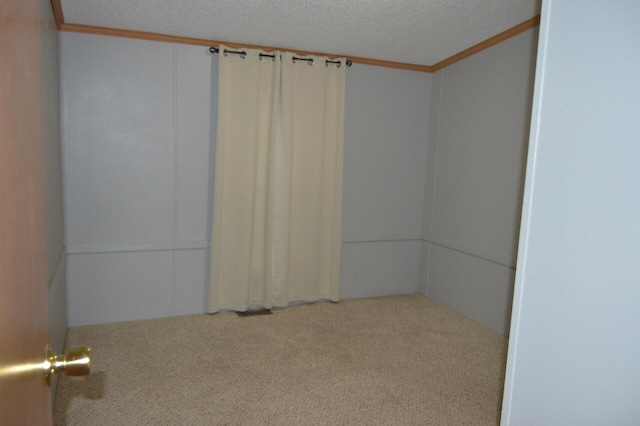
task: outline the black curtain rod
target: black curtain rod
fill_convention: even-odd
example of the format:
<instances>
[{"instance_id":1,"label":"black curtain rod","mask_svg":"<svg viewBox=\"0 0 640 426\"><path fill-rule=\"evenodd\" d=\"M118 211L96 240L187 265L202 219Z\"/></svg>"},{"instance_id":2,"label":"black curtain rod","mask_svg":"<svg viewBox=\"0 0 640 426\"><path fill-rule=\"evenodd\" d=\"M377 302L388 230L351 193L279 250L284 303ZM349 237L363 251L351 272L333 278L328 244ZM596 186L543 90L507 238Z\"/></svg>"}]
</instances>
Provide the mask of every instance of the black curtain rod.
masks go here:
<instances>
[{"instance_id":1,"label":"black curtain rod","mask_svg":"<svg viewBox=\"0 0 640 426\"><path fill-rule=\"evenodd\" d=\"M226 49L222 52L226 55L229 54L235 54L239 55L243 58L246 58L248 52L244 51L234 51ZM292 59L294 63L298 60L305 61L310 65L314 64L314 58L306 58L298 57L294 56ZM341 61L325 60L325 65L332 64L336 64L341 67ZM275 54L266 54L260 53L259 56L261 58L266 57L270 58L275 59ZM210 47L209 52L213 54L215 53L219 53L219 48L215 47ZM346 65L347 67L351 67L353 61L347 60Z\"/></svg>"}]
</instances>

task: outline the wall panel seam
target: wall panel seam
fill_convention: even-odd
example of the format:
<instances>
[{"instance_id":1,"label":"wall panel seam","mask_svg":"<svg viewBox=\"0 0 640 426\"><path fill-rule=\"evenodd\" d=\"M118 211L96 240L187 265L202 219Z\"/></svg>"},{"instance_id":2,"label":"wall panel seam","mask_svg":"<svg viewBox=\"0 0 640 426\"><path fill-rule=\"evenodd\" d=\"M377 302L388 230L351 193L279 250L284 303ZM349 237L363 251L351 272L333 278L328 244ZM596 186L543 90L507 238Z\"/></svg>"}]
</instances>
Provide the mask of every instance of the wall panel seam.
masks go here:
<instances>
[{"instance_id":1,"label":"wall panel seam","mask_svg":"<svg viewBox=\"0 0 640 426\"><path fill-rule=\"evenodd\" d=\"M178 228L178 211L179 213L178 202L179 167L177 143L178 145L179 132L177 108L178 85L177 72L177 48L175 43L173 46L173 117L174 124L173 129L173 191L173 240L177 240Z\"/></svg>"},{"instance_id":2,"label":"wall panel seam","mask_svg":"<svg viewBox=\"0 0 640 426\"><path fill-rule=\"evenodd\" d=\"M342 244L349 243L373 242L386 241L393 241L416 240L420 240L421 236L419 232L417 233L382 233L360 234L347 234L342 236Z\"/></svg>"},{"instance_id":3,"label":"wall panel seam","mask_svg":"<svg viewBox=\"0 0 640 426\"><path fill-rule=\"evenodd\" d=\"M184 250L205 249L210 249L210 240L185 240L163 241L157 241L110 243L95 243L71 245L67 247L66 253L71 255L76 254L106 253L123 252L150 251ZM403 236L393 237L380 237L376 236L371 238L352 239L342 241L342 244L359 244L376 243L397 242L426 241L423 239Z\"/></svg>"},{"instance_id":4,"label":"wall panel seam","mask_svg":"<svg viewBox=\"0 0 640 426\"><path fill-rule=\"evenodd\" d=\"M199 249L204 249L209 248L209 240L183 240L181 241L167 241L145 242L100 243L91 243L87 244L71 245L67 247L67 254L73 254L97 253L120 252L143 251L157 251L176 250Z\"/></svg>"},{"instance_id":5,"label":"wall panel seam","mask_svg":"<svg viewBox=\"0 0 640 426\"><path fill-rule=\"evenodd\" d=\"M179 199L179 173L178 144L179 136L178 107L178 97L177 46L174 42L173 47L173 119L174 123L173 130L173 195L173 209L174 213L173 222L173 240L177 240L179 219L179 209L178 205ZM171 281L171 312L172 316L176 316L176 311L175 307L176 301L176 250L171 250L171 270L172 274Z\"/></svg>"},{"instance_id":6,"label":"wall panel seam","mask_svg":"<svg viewBox=\"0 0 640 426\"><path fill-rule=\"evenodd\" d=\"M386 239L372 239L358 240L354 240L342 241L342 244L358 244L379 243L400 242L404 242L421 241L421 238L390 238Z\"/></svg>"},{"instance_id":7,"label":"wall panel seam","mask_svg":"<svg viewBox=\"0 0 640 426\"><path fill-rule=\"evenodd\" d=\"M172 278L171 301L171 312L174 317L176 314L176 307L175 309L176 301L176 289L177 285L176 280L176 250L172 250Z\"/></svg>"},{"instance_id":8,"label":"wall panel seam","mask_svg":"<svg viewBox=\"0 0 640 426\"><path fill-rule=\"evenodd\" d=\"M486 261L505 267L515 270L515 265L511 262L505 259L493 259L483 254L464 248L454 247L450 244L436 239L422 239L423 242L429 243L451 250L477 258Z\"/></svg>"},{"instance_id":9,"label":"wall panel seam","mask_svg":"<svg viewBox=\"0 0 640 426\"><path fill-rule=\"evenodd\" d=\"M52 274L50 275L48 285L50 291L53 285L58 279L65 266L67 253L63 246L63 248L57 262L54 270Z\"/></svg>"},{"instance_id":10,"label":"wall panel seam","mask_svg":"<svg viewBox=\"0 0 640 426\"><path fill-rule=\"evenodd\" d=\"M428 229L429 234L433 234L433 227L435 212L435 206L437 186L438 160L438 156L440 141L441 120L442 114L441 108L442 102L444 84L445 74L445 70L441 70L440 87L440 91L438 99L437 114L438 114L437 123L435 131L436 140L435 143L434 164L433 179L433 184L432 182L433 189L432 193L430 218L429 231Z\"/></svg>"},{"instance_id":11,"label":"wall panel seam","mask_svg":"<svg viewBox=\"0 0 640 426\"><path fill-rule=\"evenodd\" d=\"M429 288L431 267L431 257L432 247L433 243L427 242L428 247L427 249L427 253L426 260L425 259L421 259L421 261L426 261L425 293L425 297L426 295L428 298L429 292ZM424 239L423 242L425 242Z\"/></svg>"}]
</instances>

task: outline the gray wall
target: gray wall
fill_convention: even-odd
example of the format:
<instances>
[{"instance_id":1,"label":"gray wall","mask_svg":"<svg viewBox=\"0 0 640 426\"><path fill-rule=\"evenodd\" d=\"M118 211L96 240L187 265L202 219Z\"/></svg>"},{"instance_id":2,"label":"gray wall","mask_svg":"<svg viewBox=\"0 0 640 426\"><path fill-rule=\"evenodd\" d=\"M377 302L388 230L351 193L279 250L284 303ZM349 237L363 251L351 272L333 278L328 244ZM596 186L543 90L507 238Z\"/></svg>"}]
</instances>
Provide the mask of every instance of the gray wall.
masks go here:
<instances>
[{"instance_id":1,"label":"gray wall","mask_svg":"<svg viewBox=\"0 0 640 426\"><path fill-rule=\"evenodd\" d=\"M50 2L46 0L41 0L42 29L41 33L43 89L44 165L47 228L47 254L48 260L50 327L52 347L60 352L63 348L66 331L65 250L63 238L63 222L61 168L60 120L59 109L59 76L58 53L58 33Z\"/></svg>"},{"instance_id":2,"label":"gray wall","mask_svg":"<svg viewBox=\"0 0 640 426\"><path fill-rule=\"evenodd\" d=\"M341 298L367 297L416 292L419 278L420 258L420 243L424 181L426 170L426 139L430 104L431 74L355 64L347 71L345 135L342 269Z\"/></svg>"},{"instance_id":3,"label":"gray wall","mask_svg":"<svg viewBox=\"0 0 640 426\"><path fill-rule=\"evenodd\" d=\"M41 43L42 51L41 62L42 68L44 160L45 194L47 245L49 304L49 322L50 336L49 341L54 351L61 354L64 350L67 325L66 281L66 254L63 239L63 220L61 170L61 156L59 98L59 67L58 34L57 28L54 18L50 0L40 0L41 24ZM54 381L51 390L55 393L56 386Z\"/></svg>"},{"instance_id":4,"label":"gray wall","mask_svg":"<svg viewBox=\"0 0 640 426\"><path fill-rule=\"evenodd\" d=\"M502 420L503 425L635 425L639 424L640 340L640 261L640 166L640 124L638 117L640 50L638 44L640 3L632 1L610 3L588 0L576 7L569 2L544 2L540 30L541 37L537 71L520 243ZM602 79L602 63L611 78Z\"/></svg>"},{"instance_id":5,"label":"gray wall","mask_svg":"<svg viewBox=\"0 0 640 426\"><path fill-rule=\"evenodd\" d=\"M210 148L213 125L209 116L215 116L211 82L216 80L211 58L204 48L138 40L68 33L60 34L65 214L65 237L68 254L68 281L69 325L80 325L204 312L207 250L208 246L212 152Z\"/></svg>"},{"instance_id":6,"label":"gray wall","mask_svg":"<svg viewBox=\"0 0 640 426\"><path fill-rule=\"evenodd\" d=\"M443 69L433 76L429 141L421 251L422 266L419 290L430 298L502 334L508 334L525 163L538 29L532 29Z\"/></svg>"},{"instance_id":7,"label":"gray wall","mask_svg":"<svg viewBox=\"0 0 640 426\"><path fill-rule=\"evenodd\" d=\"M205 312L210 225L213 151L216 108L217 57L209 55L203 47L71 33L61 33L61 66L65 215L65 236L68 249L69 325L109 322ZM347 71L345 140L342 298L373 296L417 291L420 265L420 242L426 161L426 149L431 81L429 74L356 65Z\"/></svg>"}]
</instances>

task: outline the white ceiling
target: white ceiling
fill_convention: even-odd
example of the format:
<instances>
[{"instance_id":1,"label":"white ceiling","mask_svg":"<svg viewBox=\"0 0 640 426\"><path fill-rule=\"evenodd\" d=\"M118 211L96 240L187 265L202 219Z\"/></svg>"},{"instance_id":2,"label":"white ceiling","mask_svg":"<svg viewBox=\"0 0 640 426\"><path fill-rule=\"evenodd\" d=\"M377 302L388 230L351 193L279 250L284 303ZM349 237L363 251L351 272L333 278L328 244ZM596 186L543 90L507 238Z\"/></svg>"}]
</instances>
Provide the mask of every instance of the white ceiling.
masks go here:
<instances>
[{"instance_id":1,"label":"white ceiling","mask_svg":"<svg viewBox=\"0 0 640 426\"><path fill-rule=\"evenodd\" d=\"M173 35L293 49L424 65L432 65L539 14L541 0L287 0L61 0L65 23L69 23L152 32Z\"/></svg>"}]
</instances>

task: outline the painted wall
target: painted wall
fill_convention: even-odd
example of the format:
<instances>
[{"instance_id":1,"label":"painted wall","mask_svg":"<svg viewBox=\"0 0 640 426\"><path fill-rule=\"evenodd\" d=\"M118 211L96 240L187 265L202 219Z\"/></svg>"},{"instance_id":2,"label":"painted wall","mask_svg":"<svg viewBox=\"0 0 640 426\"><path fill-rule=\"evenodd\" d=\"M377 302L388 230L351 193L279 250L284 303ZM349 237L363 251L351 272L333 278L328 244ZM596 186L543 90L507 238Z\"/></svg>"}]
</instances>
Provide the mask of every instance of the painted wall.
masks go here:
<instances>
[{"instance_id":1,"label":"painted wall","mask_svg":"<svg viewBox=\"0 0 640 426\"><path fill-rule=\"evenodd\" d=\"M347 71L346 92L343 214L342 280L341 298L367 297L416 292L419 278L420 260L420 241L427 147L425 138L429 124L425 117L430 116L431 74L355 64Z\"/></svg>"},{"instance_id":2,"label":"painted wall","mask_svg":"<svg viewBox=\"0 0 640 426\"><path fill-rule=\"evenodd\" d=\"M217 95L217 58L202 47L61 32L61 69L65 215L65 236L68 249L69 325L111 322L205 312L210 225L213 151ZM416 292L420 265L420 242L428 124L431 78L429 74L356 65L347 71L346 98L342 298Z\"/></svg>"},{"instance_id":3,"label":"painted wall","mask_svg":"<svg viewBox=\"0 0 640 426\"><path fill-rule=\"evenodd\" d=\"M63 238L63 212L61 172L61 153L59 91L59 62L58 33L50 0L40 0L41 26L41 63L42 67L44 160L45 194L48 270L50 343L54 351L61 354L64 350L67 325L66 280L66 255ZM51 387L54 396L57 381Z\"/></svg>"},{"instance_id":4,"label":"painted wall","mask_svg":"<svg viewBox=\"0 0 640 426\"><path fill-rule=\"evenodd\" d=\"M620 1L612 4L589 0L580 3L580 7L561 1L543 1L540 48L537 70L520 243L502 420L503 425L637 425L639 420L640 344L640 261L640 166L640 127L637 101L640 96L638 29L640 3L633 1ZM611 77L602 79L602 63Z\"/></svg>"},{"instance_id":5,"label":"painted wall","mask_svg":"<svg viewBox=\"0 0 640 426\"><path fill-rule=\"evenodd\" d=\"M432 91L427 173L425 184L421 253L422 264L419 291L432 299L502 334L508 333L526 153L538 29L532 29L434 73Z\"/></svg>"},{"instance_id":6,"label":"painted wall","mask_svg":"<svg viewBox=\"0 0 640 426\"><path fill-rule=\"evenodd\" d=\"M65 236L68 253L68 283L69 325L80 325L204 312L207 250L209 229L208 218L211 210L212 154L210 147L215 126L210 117L215 117L215 68L205 48L62 32L60 36L65 218Z\"/></svg>"}]
</instances>

